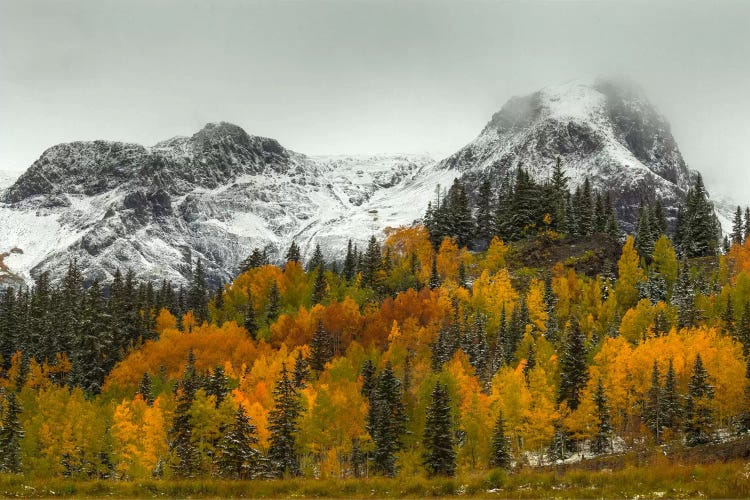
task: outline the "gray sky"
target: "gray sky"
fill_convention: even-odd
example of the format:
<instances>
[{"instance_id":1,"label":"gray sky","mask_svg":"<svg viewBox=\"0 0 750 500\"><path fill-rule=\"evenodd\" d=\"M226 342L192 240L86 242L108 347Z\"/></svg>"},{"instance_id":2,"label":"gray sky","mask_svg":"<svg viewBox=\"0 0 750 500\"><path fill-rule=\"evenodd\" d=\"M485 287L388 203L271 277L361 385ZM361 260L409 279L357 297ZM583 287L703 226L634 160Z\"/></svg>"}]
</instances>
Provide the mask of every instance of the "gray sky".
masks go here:
<instances>
[{"instance_id":1,"label":"gray sky","mask_svg":"<svg viewBox=\"0 0 750 500\"><path fill-rule=\"evenodd\" d=\"M710 188L750 201L750 1L670 2L600 1L447 2L435 1L207 1L0 0L0 169L25 170L48 146L65 141L104 138L150 144L172 136L192 134L208 121L234 121L250 133L278 138L283 145L304 153L427 152L442 158L471 140L509 97L567 80L617 74L638 81L669 120L688 164L702 171Z\"/></svg>"}]
</instances>

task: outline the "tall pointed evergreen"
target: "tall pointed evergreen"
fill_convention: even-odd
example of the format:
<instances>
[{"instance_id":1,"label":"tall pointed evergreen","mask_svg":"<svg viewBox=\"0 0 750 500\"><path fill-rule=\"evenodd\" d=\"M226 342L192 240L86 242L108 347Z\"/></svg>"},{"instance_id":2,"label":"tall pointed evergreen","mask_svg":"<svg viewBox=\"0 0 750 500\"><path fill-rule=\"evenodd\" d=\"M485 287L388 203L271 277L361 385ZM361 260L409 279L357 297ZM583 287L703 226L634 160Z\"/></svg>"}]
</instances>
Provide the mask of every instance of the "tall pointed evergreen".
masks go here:
<instances>
[{"instance_id":1,"label":"tall pointed evergreen","mask_svg":"<svg viewBox=\"0 0 750 500\"><path fill-rule=\"evenodd\" d=\"M271 285L269 292L267 309L266 314L267 321L269 325L275 321L278 317L280 313L281 307L281 298L279 289L276 281L274 280Z\"/></svg>"},{"instance_id":2,"label":"tall pointed evergreen","mask_svg":"<svg viewBox=\"0 0 750 500\"><path fill-rule=\"evenodd\" d=\"M139 385L137 392L147 404L149 406L153 405L154 399L153 389L151 376L148 372L144 372L144 374Z\"/></svg>"},{"instance_id":3,"label":"tall pointed evergreen","mask_svg":"<svg viewBox=\"0 0 750 500\"><path fill-rule=\"evenodd\" d=\"M595 415L597 427L596 433L591 444L591 450L597 454L605 453L611 450L611 440L613 432L609 404L604 389L601 378L597 380L597 387L594 394L593 399L595 406Z\"/></svg>"},{"instance_id":4,"label":"tall pointed evergreen","mask_svg":"<svg viewBox=\"0 0 750 500\"><path fill-rule=\"evenodd\" d=\"M192 274L192 278L188 292L188 308L192 310L198 324L208 320L208 298L209 300L208 288L204 268L201 259L198 260Z\"/></svg>"},{"instance_id":5,"label":"tall pointed evergreen","mask_svg":"<svg viewBox=\"0 0 750 500\"><path fill-rule=\"evenodd\" d=\"M573 318L565 338L560 358L560 383L558 395L558 403L567 402L569 408L576 410L580 402L580 394L588 380L588 368L586 360L586 340L577 319Z\"/></svg>"},{"instance_id":6,"label":"tall pointed evergreen","mask_svg":"<svg viewBox=\"0 0 750 500\"><path fill-rule=\"evenodd\" d=\"M733 244L742 244L744 240L744 231L743 216L742 211L740 206L737 206L732 226L732 231L730 235L732 245Z\"/></svg>"},{"instance_id":7,"label":"tall pointed evergreen","mask_svg":"<svg viewBox=\"0 0 750 500\"><path fill-rule=\"evenodd\" d=\"M247 303L245 309L245 316L243 324L244 327L248 333L249 336L254 340L256 340L259 329L258 322L257 324L256 316L252 294L248 290L248 298Z\"/></svg>"},{"instance_id":8,"label":"tall pointed evergreen","mask_svg":"<svg viewBox=\"0 0 750 500\"><path fill-rule=\"evenodd\" d=\"M312 337L310 348L310 359L309 361L311 369L320 372L324 370L325 366L334 356L334 349L332 336L323 326L322 321L318 321L317 327Z\"/></svg>"},{"instance_id":9,"label":"tall pointed evergreen","mask_svg":"<svg viewBox=\"0 0 750 500\"><path fill-rule=\"evenodd\" d=\"M696 357L685 403L685 416L684 428L687 445L692 446L709 443L712 439L713 413L710 403L714 396L714 388L709 383L709 376L702 362L700 353Z\"/></svg>"},{"instance_id":10,"label":"tall pointed evergreen","mask_svg":"<svg viewBox=\"0 0 750 500\"><path fill-rule=\"evenodd\" d=\"M429 288L433 290L440 287L441 281L438 271L437 266L437 256L435 252L433 252L432 260L430 277L428 285L429 285Z\"/></svg>"},{"instance_id":11,"label":"tall pointed evergreen","mask_svg":"<svg viewBox=\"0 0 750 500\"><path fill-rule=\"evenodd\" d=\"M342 272L343 276L346 280L351 281L354 277L356 273L356 268L357 264L356 260L356 255L352 245L352 241L350 238L347 245L347 251L343 266Z\"/></svg>"},{"instance_id":12,"label":"tall pointed evergreen","mask_svg":"<svg viewBox=\"0 0 750 500\"><path fill-rule=\"evenodd\" d=\"M18 473L22 472L22 463L20 442L24 435L24 432L19 419L19 415L22 411L22 407L18 401L15 393L11 391L5 395L5 408L2 414L2 426L0 429L0 472Z\"/></svg>"},{"instance_id":13,"label":"tall pointed evergreen","mask_svg":"<svg viewBox=\"0 0 750 500\"><path fill-rule=\"evenodd\" d=\"M252 479L258 471L261 455L256 447L258 440L256 433L256 428L251 422L250 418L245 412L244 407L240 404L235 414L234 422L226 434L222 437L217 446L217 453L214 460L218 474L222 477L233 479Z\"/></svg>"},{"instance_id":14,"label":"tall pointed evergreen","mask_svg":"<svg viewBox=\"0 0 750 500\"><path fill-rule=\"evenodd\" d=\"M274 406L269 415L269 424L268 428L270 432L268 456L272 470L278 478L286 475L295 476L300 475L300 465L295 434L299 433L298 421L302 413L302 406L299 395L290 377L285 364L283 364L279 379L274 390Z\"/></svg>"},{"instance_id":15,"label":"tall pointed evergreen","mask_svg":"<svg viewBox=\"0 0 750 500\"><path fill-rule=\"evenodd\" d=\"M199 382L195 367L195 359L191 349L188 358L188 363L182 378L179 382L177 387L176 406L169 435L169 446L174 458L171 466L174 474L178 477L185 478L193 478L199 470L200 462L199 452L192 440L193 430L193 424L190 413L196 393L199 388Z\"/></svg>"},{"instance_id":16,"label":"tall pointed evergreen","mask_svg":"<svg viewBox=\"0 0 750 500\"><path fill-rule=\"evenodd\" d=\"M494 467L506 469L510 468L513 459L511 450L510 441L506 434L505 425L502 412L498 412L493 429L492 436L492 444L490 460L490 465Z\"/></svg>"},{"instance_id":17,"label":"tall pointed evergreen","mask_svg":"<svg viewBox=\"0 0 750 500\"><path fill-rule=\"evenodd\" d=\"M430 477L439 475L448 476L454 476L456 467L456 453L454 449L453 430L450 401L447 388L438 382L433 390L431 403L427 410L425 426L422 444L424 449L423 454L423 464Z\"/></svg>"},{"instance_id":18,"label":"tall pointed evergreen","mask_svg":"<svg viewBox=\"0 0 750 500\"><path fill-rule=\"evenodd\" d=\"M389 362L379 377L371 399L368 416L367 429L375 444L374 457L374 464L377 471L386 476L394 476L396 472L396 459L395 454L402 446L401 437L406 429L406 415L404 406L401 399L402 393L400 382L395 376Z\"/></svg>"},{"instance_id":19,"label":"tall pointed evergreen","mask_svg":"<svg viewBox=\"0 0 750 500\"><path fill-rule=\"evenodd\" d=\"M642 419L654 436L657 444L661 443L662 434L665 427L664 417L662 413L663 409L663 390L660 379L660 375L657 362L654 360L651 377L651 382L642 405Z\"/></svg>"},{"instance_id":20,"label":"tall pointed evergreen","mask_svg":"<svg viewBox=\"0 0 750 500\"><path fill-rule=\"evenodd\" d=\"M301 262L301 252L299 247L294 240L292 241L285 255L285 262Z\"/></svg>"}]
</instances>

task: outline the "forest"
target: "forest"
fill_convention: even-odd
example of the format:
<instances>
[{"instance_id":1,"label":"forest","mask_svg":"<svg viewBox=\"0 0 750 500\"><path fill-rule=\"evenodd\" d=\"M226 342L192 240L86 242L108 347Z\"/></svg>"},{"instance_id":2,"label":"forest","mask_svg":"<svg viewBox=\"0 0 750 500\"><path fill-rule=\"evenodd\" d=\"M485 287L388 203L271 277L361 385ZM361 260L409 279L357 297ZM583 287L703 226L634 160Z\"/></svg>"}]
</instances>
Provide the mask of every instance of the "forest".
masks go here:
<instances>
[{"instance_id":1,"label":"forest","mask_svg":"<svg viewBox=\"0 0 750 500\"><path fill-rule=\"evenodd\" d=\"M294 242L281 263L271 263L262 248L252 252L233 281L211 290L198 260L187 288L138 282L130 272L118 273L110 283L89 282L72 261L62 282L54 284L42 273L32 288L5 288L0 301L0 465L5 489L17 479L126 482L225 479L264 482L275 479L376 481L380 478L447 478L487 473L507 484L550 467L631 455L659 457L741 441L750 431L750 216L738 207L733 233L722 243L714 214L699 178L675 220L669 221L657 203L643 205L634 236L621 233L606 195L592 192L587 182L573 194L559 165L550 184L538 185L521 170L497 195L486 185L474 201L458 181L428 207L423 225L391 229L380 242L374 235L365 249L350 245L345 255L324 255L320 248L304 263ZM544 249L563 248L569 256L551 265L530 263L523 253L530 241ZM610 262L597 246L616 245L618 257Z\"/></svg>"}]
</instances>

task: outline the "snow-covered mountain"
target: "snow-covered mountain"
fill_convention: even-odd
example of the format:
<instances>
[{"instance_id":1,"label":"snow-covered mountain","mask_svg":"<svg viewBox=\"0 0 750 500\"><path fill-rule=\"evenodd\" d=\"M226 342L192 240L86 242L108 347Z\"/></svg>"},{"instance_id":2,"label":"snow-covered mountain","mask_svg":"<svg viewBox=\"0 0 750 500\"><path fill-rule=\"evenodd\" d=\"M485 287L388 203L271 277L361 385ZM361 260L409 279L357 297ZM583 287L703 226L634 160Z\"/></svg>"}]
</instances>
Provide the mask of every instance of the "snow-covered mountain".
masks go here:
<instances>
[{"instance_id":1,"label":"snow-covered mountain","mask_svg":"<svg viewBox=\"0 0 750 500\"><path fill-rule=\"evenodd\" d=\"M549 178L557 156L561 157L572 188L588 177L596 188L610 192L621 222L626 230L632 230L640 202L660 199L673 215L678 201L688 189L694 175L687 167L671 133L669 124L649 102L642 90L630 82L600 80L593 83L577 81L543 89L527 96L512 98L495 114L476 139L439 164L442 168L459 170L466 181L474 186L486 178L497 180L521 166L539 181Z\"/></svg>"},{"instance_id":2,"label":"snow-covered mountain","mask_svg":"<svg viewBox=\"0 0 750 500\"><path fill-rule=\"evenodd\" d=\"M438 182L450 182L456 174L431 168L435 161L425 156L349 156L309 157L286 149L273 139L251 136L235 124L210 124L191 137L177 137L148 148L139 145L103 141L66 143L48 149L17 181L0 195L0 231L2 246L18 249L4 258L9 269L27 279L46 269L57 278L75 257L87 276L106 280L119 268L132 268L142 279L184 281L193 262L201 258L214 281L229 280L236 272L240 261L256 246L268 248L272 256L280 257L294 239L309 256L318 241L328 253L345 247L349 237L361 244L387 227L408 224L421 215Z\"/></svg>"},{"instance_id":3,"label":"snow-covered mountain","mask_svg":"<svg viewBox=\"0 0 750 500\"><path fill-rule=\"evenodd\" d=\"M278 260L294 239L308 257L319 242L328 255L340 255L350 237L362 246L372 234L382 234L383 229L411 223L422 216L438 185L447 186L460 176L473 188L487 177L494 182L521 165L540 180L548 177L558 155L562 158L573 187L588 176L596 187L611 191L623 227L631 230L640 201L659 199L672 213L696 174L687 168L667 123L635 85L600 81L594 83L572 82L511 99L495 114L476 139L450 157L437 163L428 157L405 155L311 157L286 149L275 140L249 135L238 126L226 123L210 124L190 137L175 137L150 147L109 141L77 142L51 147L8 188L0 192L0 254L8 272L29 279L45 269L58 278L74 257L88 277L108 279L117 268L131 268L143 279L185 281L192 263L201 258L214 282L230 280L253 247L265 247Z\"/></svg>"}]
</instances>

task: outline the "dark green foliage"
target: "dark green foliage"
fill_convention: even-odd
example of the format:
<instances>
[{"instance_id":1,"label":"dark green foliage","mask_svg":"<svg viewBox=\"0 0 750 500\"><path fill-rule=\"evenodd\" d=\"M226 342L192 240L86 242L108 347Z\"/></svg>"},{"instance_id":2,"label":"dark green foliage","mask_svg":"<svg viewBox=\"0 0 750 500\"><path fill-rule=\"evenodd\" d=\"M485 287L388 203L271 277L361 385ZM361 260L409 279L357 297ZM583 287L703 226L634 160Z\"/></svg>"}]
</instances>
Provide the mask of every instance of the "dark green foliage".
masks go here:
<instances>
[{"instance_id":1,"label":"dark green foliage","mask_svg":"<svg viewBox=\"0 0 750 500\"><path fill-rule=\"evenodd\" d=\"M261 251L260 249L256 247L249 256L242 261L239 268L239 273L241 274L246 272L251 269L263 266L268 264L269 260L265 249Z\"/></svg>"},{"instance_id":2,"label":"dark green foliage","mask_svg":"<svg viewBox=\"0 0 750 500\"><path fill-rule=\"evenodd\" d=\"M672 293L671 302L678 310L678 327L683 328L695 326L699 318L699 313L696 307L695 300L695 289L687 265L684 261L680 268L676 282Z\"/></svg>"},{"instance_id":3,"label":"dark green foliage","mask_svg":"<svg viewBox=\"0 0 750 500\"><path fill-rule=\"evenodd\" d=\"M745 234L745 228L743 222L743 216L742 211L740 206L737 206L732 226L731 239L731 244L742 244L744 240Z\"/></svg>"},{"instance_id":4,"label":"dark green foliage","mask_svg":"<svg viewBox=\"0 0 750 500\"><path fill-rule=\"evenodd\" d=\"M703 364L699 353L696 358L685 402L684 427L685 436L688 447L707 443L712 441L713 413L708 403L714 397L714 388L709 383L709 376Z\"/></svg>"},{"instance_id":5,"label":"dark green foliage","mask_svg":"<svg viewBox=\"0 0 750 500\"><path fill-rule=\"evenodd\" d=\"M326 264L322 251L319 244L316 245L312 258L308 261L306 269L307 273L313 271L320 269L324 269Z\"/></svg>"},{"instance_id":6,"label":"dark green foliage","mask_svg":"<svg viewBox=\"0 0 750 500\"><path fill-rule=\"evenodd\" d=\"M437 268L437 256L435 252L433 252L432 260L430 277L428 285L430 289L435 290L433 289L439 288L441 284L441 280Z\"/></svg>"},{"instance_id":7,"label":"dark green foliage","mask_svg":"<svg viewBox=\"0 0 750 500\"><path fill-rule=\"evenodd\" d=\"M663 404L664 391L661 385L660 376L657 362L654 361L651 378L651 383L649 388L642 403L642 411L641 413L643 421L652 433L657 443L661 443L662 434L665 427L665 421L663 413Z\"/></svg>"},{"instance_id":8,"label":"dark green foliage","mask_svg":"<svg viewBox=\"0 0 750 500\"><path fill-rule=\"evenodd\" d=\"M677 382L672 360L670 359L668 365L668 369L665 378L663 393L660 403L660 412L663 417L663 428L676 429L679 424L679 420L682 414L682 408L680 402L680 396L677 390Z\"/></svg>"},{"instance_id":9,"label":"dark green foliage","mask_svg":"<svg viewBox=\"0 0 750 500\"><path fill-rule=\"evenodd\" d=\"M232 426L219 442L217 448L217 454L214 461L219 475L226 478L235 479L253 479L258 472L261 456L260 452L255 447L259 441L256 435L256 429L246 414L243 406L239 405Z\"/></svg>"},{"instance_id":10,"label":"dark green foliage","mask_svg":"<svg viewBox=\"0 0 750 500\"><path fill-rule=\"evenodd\" d=\"M504 419L501 412L499 412L494 425L492 437L492 446L490 460L490 466L506 469L510 468L513 459L511 449L510 439L506 435Z\"/></svg>"},{"instance_id":11,"label":"dark green foliage","mask_svg":"<svg viewBox=\"0 0 750 500\"><path fill-rule=\"evenodd\" d=\"M140 394L143 399L147 404L148 406L152 405L155 399L153 393L152 381L151 377L148 372L145 372L142 378L138 389L136 394Z\"/></svg>"},{"instance_id":12,"label":"dark green foliage","mask_svg":"<svg viewBox=\"0 0 750 500\"><path fill-rule=\"evenodd\" d=\"M294 379L294 387L297 389L301 389L306 387L306 382L309 376L309 362L302 355L301 350L295 359L295 363L293 375Z\"/></svg>"},{"instance_id":13,"label":"dark green foliage","mask_svg":"<svg viewBox=\"0 0 750 500\"><path fill-rule=\"evenodd\" d=\"M350 238L347 247L347 253L344 262L342 272L343 277L350 282L356 274L357 265L356 248L352 246L352 242Z\"/></svg>"},{"instance_id":14,"label":"dark green foliage","mask_svg":"<svg viewBox=\"0 0 750 500\"><path fill-rule=\"evenodd\" d=\"M694 185L688 192L685 203L679 210L675 232L675 246L679 253L689 258L709 256L717 253L721 238L721 229L712 204L709 200L700 174L696 179Z\"/></svg>"},{"instance_id":15,"label":"dark green foliage","mask_svg":"<svg viewBox=\"0 0 750 500\"><path fill-rule=\"evenodd\" d=\"M271 286L269 291L268 302L266 317L268 324L273 323L278 317L280 313L281 307L281 298L279 289L275 280Z\"/></svg>"},{"instance_id":16,"label":"dark green foliage","mask_svg":"<svg viewBox=\"0 0 750 500\"><path fill-rule=\"evenodd\" d=\"M423 464L430 478L438 475L449 476L454 476L456 467L456 453L454 449L453 430L450 401L447 388L438 382L433 390L431 403L427 410L425 426L422 444L424 449L423 454Z\"/></svg>"},{"instance_id":17,"label":"dark green foliage","mask_svg":"<svg viewBox=\"0 0 750 500\"><path fill-rule=\"evenodd\" d=\"M289 261L297 262L301 262L301 252L299 247L294 240L292 241L286 253L285 258L285 262L291 262Z\"/></svg>"},{"instance_id":18,"label":"dark green foliage","mask_svg":"<svg viewBox=\"0 0 750 500\"><path fill-rule=\"evenodd\" d=\"M360 373L362 380L361 394L370 402L371 402L374 395L374 391L377 383L376 369L373 363L369 358L363 364Z\"/></svg>"},{"instance_id":19,"label":"dark green foliage","mask_svg":"<svg viewBox=\"0 0 750 500\"><path fill-rule=\"evenodd\" d=\"M324 370L325 366L334 356L334 349L332 335L323 326L322 321L318 321L317 327L313 335L310 346L310 361L309 359L310 368L319 372Z\"/></svg>"},{"instance_id":20,"label":"dark green foliage","mask_svg":"<svg viewBox=\"0 0 750 500\"><path fill-rule=\"evenodd\" d=\"M188 301L187 305L189 309L193 311L197 324L200 324L208 320L208 288L205 274L202 262L199 258L192 273L192 278L188 292Z\"/></svg>"},{"instance_id":21,"label":"dark green foliage","mask_svg":"<svg viewBox=\"0 0 750 500\"><path fill-rule=\"evenodd\" d=\"M325 300L327 293L327 281L325 275L323 266L319 266L316 271L312 294L312 303L317 304L321 303Z\"/></svg>"},{"instance_id":22,"label":"dark green foliage","mask_svg":"<svg viewBox=\"0 0 750 500\"><path fill-rule=\"evenodd\" d=\"M9 392L3 396L5 409L2 415L2 425L0 428L0 472L18 473L22 472L21 451L20 442L24 435L24 432L19 419L19 415L23 410L14 392Z\"/></svg>"},{"instance_id":23,"label":"dark green foliage","mask_svg":"<svg viewBox=\"0 0 750 500\"><path fill-rule=\"evenodd\" d=\"M738 428L739 432L744 433L750 432L750 359L749 357L746 363L746 368L744 384L744 410L738 420Z\"/></svg>"},{"instance_id":24,"label":"dark green foliage","mask_svg":"<svg viewBox=\"0 0 750 500\"><path fill-rule=\"evenodd\" d=\"M378 379L372 394L368 415L367 429L375 444L374 457L374 465L376 470L383 475L392 476L396 474L396 460L395 453L402 447L401 436L405 432L406 418L405 408L401 400L401 383L395 376L389 362Z\"/></svg>"},{"instance_id":25,"label":"dark green foliage","mask_svg":"<svg viewBox=\"0 0 750 500\"><path fill-rule=\"evenodd\" d=\"M609 406L602 382L601 377L597 383L597 387L593 397L595 408L595 415L597 423L597 431L591 443L591 450L595 453L599 454L611 451L611 442L613 431Z\"/></svg>"},{"instance_id":26,"label":"dark green foliage","mask_svg":"<svg viewBox=\"0 0 750 500\"><path fill-rule=\"evenodd\" d=\"M297 476L301 473L296 441L296 435L299 431L298 420L302 413L302 407L299 395L290 377L285 364L282 367L281 373L274 390L274 406L269 415L269 428L270 434L268 456L271 468L277 477L282 477L286 475Z\"/></svg>"},{"instance_id":27,"label":"dark green foliage","mask_svg":"<svg viewBox=\"0 0 750 500\"><path fill-rule=\"evenodd\" d=\"M558 395L558 403L567 402L569 408L576 410L580 402L580 394L588 380L588 368L586 358L586 340L577 319L573 318L569 329L566 335L560 356L560 385Z\"/></svg>"},{"instance_id":28,"label":"dark green foliage","mask_svg":"<svg viewBox=\"0 0 750 500\"><path fill-rule=\"evenodd\" d=\"M380 246L375 236L371 236L365 253L363 257L362 268L362 284L371 288L376 291L380 291L382 286L380 272L382 270L383 262Z\"/></svg>"},{"instance_id":29,"label":"dark green foliage","mask_svg":"<svg viewBox=\"0 0 750 500\"><path fill-rule=\"evenodd\" d=\"M256 340L259 328L256 319L253 299L251 294L248 290L248 299L245 311L245 316L243 326L247 330L248 334L252 339Z\"/></svg>"},{"instance_id":30,"label":"dark green foliage","mask_svg":"<svg viewBox=\"0 0 750 500\"><path fill-rule=\"evenodd\" d=\"M190 415L190 410L199 386L199 378L195 369L195 359L191 349L188 358L188 363L182 378L178 383L177 388L176 405L171 428L169 432L169 447L174 459L171 465L173 472L177 477L186 478L194 477L198 473L200 464L199 452L192 440L193 426Z\"/></svg>"},{"instance_id":31,"label":"dark green foliage","mask_svg":"<svg viewBox=\"0 0 750 500\"><path fill-rule=\"evenodd\" d=\"M204 389L207 395L215 397L215 407L218 408L226 397L229 391L228 385L229 383L229 379L226 375L224 369L220 366L216 366L206 381Z\"/></svg>"}]
</instances>

